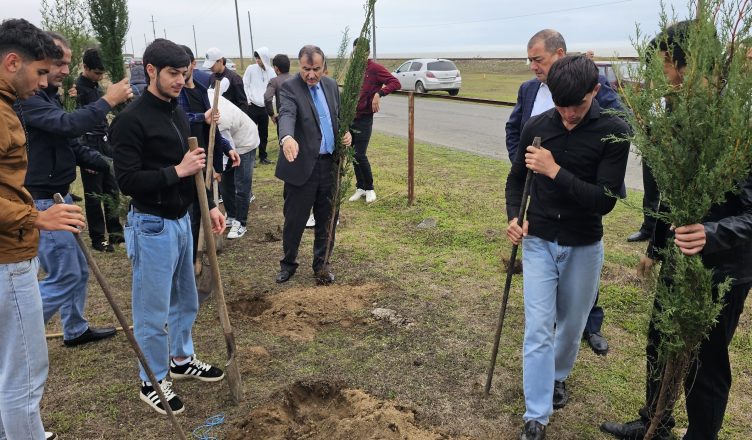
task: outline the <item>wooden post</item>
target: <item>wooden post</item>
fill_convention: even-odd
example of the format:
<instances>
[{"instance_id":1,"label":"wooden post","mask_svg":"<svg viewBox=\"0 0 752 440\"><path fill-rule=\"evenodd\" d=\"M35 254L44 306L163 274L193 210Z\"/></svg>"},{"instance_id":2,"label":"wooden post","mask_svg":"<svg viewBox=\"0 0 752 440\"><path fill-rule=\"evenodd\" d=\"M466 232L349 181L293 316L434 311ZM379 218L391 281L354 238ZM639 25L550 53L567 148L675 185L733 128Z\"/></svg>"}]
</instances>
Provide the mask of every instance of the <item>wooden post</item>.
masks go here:
<instances>
[{"instance_id":1,"label":"wooden post","mask_svg":"<svg viewBox=\"0 0 752 440\"><path fill-rule=\"evenodd\" d=\"M409 92L408 95L408 205L412 206L415 200L414 185L414 92Z\"/></svg>"}]
</instances>

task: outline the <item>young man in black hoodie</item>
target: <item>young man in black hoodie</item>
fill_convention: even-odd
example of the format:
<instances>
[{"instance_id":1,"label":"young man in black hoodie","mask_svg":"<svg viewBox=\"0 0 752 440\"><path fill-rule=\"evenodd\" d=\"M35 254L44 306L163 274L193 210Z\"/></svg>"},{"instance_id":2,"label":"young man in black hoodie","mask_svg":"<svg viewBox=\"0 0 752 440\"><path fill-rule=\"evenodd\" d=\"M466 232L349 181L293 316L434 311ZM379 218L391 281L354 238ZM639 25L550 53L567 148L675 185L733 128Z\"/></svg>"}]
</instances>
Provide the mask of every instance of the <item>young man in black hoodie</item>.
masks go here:
<instances>
[{"instance_id":1,"label":"young man in black hoodie","mask_svg":"<svg viewBox=\"0 0 752 440\"><path fill-rule=\"evenodd\" d=\"M177 98L184 86L190 60L184 50L169 40L157 39L146 48L143 58L149 84L143 95L118 115L111 126L111 141L114 149L115 173L122 192L132 197L125 234L126 248L133 267L132 295L134 334L173 411L178 414L184 410L183 402L172 390L170 381L164 380L169 373L173 379L190 378L211 382L220 380L225 376L221 370L198 360L195 355L192 338L192 329L198 309L198 298L193 269L191 228L187 211L196 198L195 176L206 165L206 156L202 147L190 152L187 141L190 134L187 116L177 104ZM140 398L161 414L167 413L142 368ZM210 212L213 233L221 233L225 228L224 216L210 201ZM165 327L169 329L169 339Z\"/></svg>"}]
</instances>

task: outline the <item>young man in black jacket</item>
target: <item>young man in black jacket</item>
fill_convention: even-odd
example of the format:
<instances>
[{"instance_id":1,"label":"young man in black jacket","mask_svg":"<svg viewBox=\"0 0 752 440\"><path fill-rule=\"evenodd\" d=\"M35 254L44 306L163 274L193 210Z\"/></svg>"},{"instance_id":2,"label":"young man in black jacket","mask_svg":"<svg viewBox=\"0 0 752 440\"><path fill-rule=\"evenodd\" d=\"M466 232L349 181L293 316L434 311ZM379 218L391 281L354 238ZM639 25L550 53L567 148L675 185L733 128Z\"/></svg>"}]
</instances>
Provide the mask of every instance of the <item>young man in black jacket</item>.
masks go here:
<instances>
[{"instance_id":1,"label":"young man in black jacket","mask_svg":"<svg viewBox=\"0 0 752 440\"><path fill-rule=\"evenodd\" d=\"M24 184L33 197L36 208L42 211L54 206L53 194L60 193L70 204L69 186L75 180L77 164L104 174L110 172L110 162L97 151L81 145L77 138L101 123L112 107L128 99L132 95L126 82L112 85L105 97L70 113L65 112L59 98L58 92L63 80L69 73L71 51L65 38L58 34L49 33L63 52L63 57L54 61L47 78L48 86L30 98L22 101L17 111L27 127L29 164ZM64 345L74 346L113 336L115 332L114 328L97 329L89 326L83 315L87 297L88 266L84 256L76 242L74 235L66 231L43 231L40 235L39 258L46 275L40 282L45 323L60 310L64 336Z\"/></svg>"},{"instance_id":2,"label":"young man in black jacket","mask_svg":"<svg viewBox=\"0 0 752 440\"><path fill-rule=\"evenodd\" d=\"M169 373L173 379L190 378L211 382L220 380L225 376L221 370L198 360L195 355L192 337L192 329L198 309L198 297L193 270L191 228L187 210L196 199L195 175L206 165L206 156L202 147L190 152L187 141L190 134L187 117L176 101L184 85L190 59L182 48L165 39L157 39L146 48L143 58L148 77L148 85L143 95L117 116L111 127L111 140L114 150L116 176L122 192L132 197L125 234L127 252L133 267L132 295L134 334L173 411L178 414L184 410L183 402L172 390L170 381L164 380ZM166 414L153 385L141 368L140 398L161 414ZM221 233L225 227L224 215L210 201L212 232Z\"/></svg>"},{"instance_id":3,"label":"young man in black jacket","mask_svg":"<svg viewBox=\"0 0 752 440\"><path fill-rule=\"evenodd\" d=\"M119 204L119 191L113 174L110 170L104 171L98 171L81 166L81 178L84 190L84 196L88 228L92 246L95 250L113 252L113 245L123 242L123 229L120 223L118 212ZM76 98L78 108L94 103L103 96L99 84L105 72L104 66L98 49L93 48L85 51L82 58L83 66L83 71L77 79L75 84L77 93ZM87 130L81 139L83 145L98 151L102 154L111 158L112 154L107 136L108 124L104 116L98 123ZM108 239L104 238L107 233Z\"/></svg>"},{"instance_id":4,"label":"young man in black jacket","mask_svg":"<svg viewBox=\"0 0 752 440\"><path fill-rule=\"evenodd\" d=\"M617 200L608 193L617 193L623 184L629 151L628 140L613 140L611 136L623 139L629 131L627 124L619 117L603 113L595 97L600 89L597 66L585 56L561 58L550 67L547 81L555 107L530 119L521 132L520 145L526 148L516 155L506 186L506 203L509 222L507 237L516 245L522 240L525 326L523 345L523 381L526 409L521 440L542 440L545 436L545 428L555 408L564 408L568 399L565 382L573 367L579 350L579 342L597 294L603 258L603 232L602 217L612 210ZM516 223L528 170L534 172L527 219L521 227ZM534 137L542 137L542 148L531 147Z\"/></svg>"}]
</instances>

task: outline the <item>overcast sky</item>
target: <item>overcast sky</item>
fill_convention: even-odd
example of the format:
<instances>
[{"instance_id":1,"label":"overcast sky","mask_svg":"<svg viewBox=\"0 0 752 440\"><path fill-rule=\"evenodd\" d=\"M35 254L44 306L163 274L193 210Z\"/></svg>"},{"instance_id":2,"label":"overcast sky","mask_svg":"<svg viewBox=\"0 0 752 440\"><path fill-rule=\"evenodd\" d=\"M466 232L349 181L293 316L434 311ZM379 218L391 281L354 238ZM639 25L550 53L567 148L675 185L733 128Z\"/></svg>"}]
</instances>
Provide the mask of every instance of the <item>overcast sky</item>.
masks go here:
<instances>
[{"instance_id":1,"label":"overcast sky","mask_svg":"<svg viewBox=\"0 0 752 440\"><path fill-rule=\"evenodd\" d=\"M636 22L645 33L654 33L659 25L659 0L533 0L378 0L376 6L376 50L378 56L398 55L469 56L524 56L526 42L533 33L544 28L554 28L563 34L571 51L595 50L597 55L608 56L616 52L622 55L632 55L630 37L634 37ZM351 38L359 33L364 17L363 0L237 0L244 57L252 53L248 17L250 10L254 47L268 46L272 55L278 53L296 54L302 44L318 44L329 55L336 54L344 29L349 26ZM234 0L129 0L130 29L126 43L126 53L133 48L138 57L142 54L146 41L153 40L152 14L157 37L165 37L194 48L193 25L195 29L199 58L210 47L219 47L231 58L239 54ZM41 21L40 0L0 0L4 17L23 17L37 24ZM679 18L687 18L688 0L665 0L668 7L675 7Z\"/></svg>"}]
</instances>

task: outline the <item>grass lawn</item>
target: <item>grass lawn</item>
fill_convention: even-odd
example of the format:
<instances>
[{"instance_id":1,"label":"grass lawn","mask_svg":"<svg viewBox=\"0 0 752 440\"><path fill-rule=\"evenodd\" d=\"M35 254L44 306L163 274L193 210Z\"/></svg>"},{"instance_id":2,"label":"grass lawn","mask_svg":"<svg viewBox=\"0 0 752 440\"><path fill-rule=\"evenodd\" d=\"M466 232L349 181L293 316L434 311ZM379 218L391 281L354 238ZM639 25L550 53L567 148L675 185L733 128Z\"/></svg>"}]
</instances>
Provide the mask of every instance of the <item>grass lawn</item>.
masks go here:
<instances>
[{"instance_id":1,"label":"grass lawn","mask_svg":"<svg viewBox=\"0 0 752 440\"><path fill-rule=\"evenodd\" d=\"M524 407L521 380L521 345L523 326L520 276L515 277L491 397L485 398L482 392L503 285L502 261L510 252L505 236L503 186L509 166L503 162L418 143L416 151L416 205L406 206L406 140L375 133L369 155L374 169L378 201L371 205L345 202L333 260L337 282L330 288L316 288L310 272L312 233L307 230L301 245L300 268L291 281L280 286L273 281L281 255L282 185L273 175L273 166L256 167L248 233L242 239L229 242L219 259L236 338L247 399L238 406L231 405L227 384L175 383L188 409L178 419L188 432L216 413L224 413L226 422L214 431L216 438L334 439L425 438L517 439ZM604 331L613 348L606 358L595 356L584 344L568 385L572 397L566 408L555 413L548 430L549 439L606 439L597 426L605 420L633 420L644 396L644 338L652 300L633 273L644 244L627 244L624 238L641 224L640 214L620 203L605 220L605 257L600 302L606 312ZM63 348L61 339L49 340L50 372L43 403L43 421L63 439L162 439L170 436L171 426L139 400L136 361L123 334L110 340L76 349ZM752 335L749 312L745 313L731 348L735 381L721 439L752 438L749 415L752 411ZM198 354L203 360L221 364L226 355L215 306L204 304L193 331ZM130 311L130 266L122 246L113 254L96 254L127 315ZM114 318L93 278L90 282L88 313L93 325L113 324ZM377 307L393 309L402 319L391 323L372 319L370 311ZM416 226L428 217L437 220L436 228L421 229ZM678 411L678 427L687 426L683 410ZM59 331L59 323L53 319L47 332ZM629 193L632 203L640 202L640 193ZM340 395L337 387L355 390Z\"/></svg>"}]
</instances>

